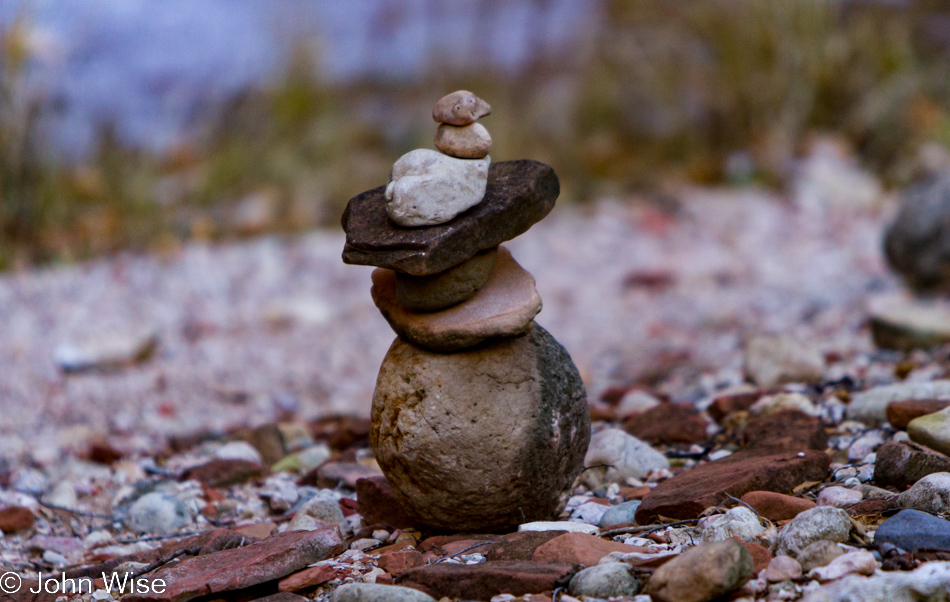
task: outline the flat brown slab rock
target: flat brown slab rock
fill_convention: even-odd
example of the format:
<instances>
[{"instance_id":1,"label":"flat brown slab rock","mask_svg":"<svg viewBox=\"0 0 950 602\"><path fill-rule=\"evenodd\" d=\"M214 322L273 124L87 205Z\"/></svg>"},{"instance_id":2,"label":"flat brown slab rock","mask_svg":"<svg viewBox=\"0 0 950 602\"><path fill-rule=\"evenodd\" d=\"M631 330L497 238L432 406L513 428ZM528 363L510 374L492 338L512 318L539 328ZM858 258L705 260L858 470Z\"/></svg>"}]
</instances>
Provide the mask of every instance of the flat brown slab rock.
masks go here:
<instances>
[{"instance_id":1,"label":"flat brown slab rock","mask_svg":"<svg viewBox=\"0 0 950 602\"><path fill-rule=\"evenodd\" d=\"M550 212L560 191L558 178L550 166L530 159L493 163L489 170L486 194L481 202L445 224L421 228L406 228L395 225L389 218L385 210L384 186L363 193L350 200L342 218L342 225L347 234L342 260L349 264L372 265L420 276L442 272L472 257L480 251L492 248L523 233Z\"/></svg>"},{"instance_id":2,"label":"flat brown slab rock","mask_svg":"<svg viewBox=\"0 0 950 602\"><path fill-rule=\"evenodd\" d=\"M776 453L783 451L798 451L806 449L825 450L828 438L823 424L820 419L794 409L788 409L752 419L744 429L743 437L748 448L769 449Z\"/></svg>"},{"instance_id":3,"label":"flat brown slab rock","mask_svg":"<svg viewBox=\"0 0 950 602\"><path fill-rule=\"evenodd\" d=\"M799 514L816 506L814 501L774 492L766 491L752 491L741 496L741 500L763 517L773 521L790 520Z\"/></svg>"},{"instance_id":4,"label":"flat brown slab rock","mask_svg":"<svg viewBox=\"0 0 950 602\"><path fill-rule=\"evenodd\" d=\"M605 556L613 552L630 553L647 553L647 548L599 538L592 535L581 533L565 533L539 546L532 555L533 561L562 562L587 566L594 566Z\"/></svg>"},{"instance_id":5,"label":"flat brown slab rock","mask_svg":"<svg viewBox=\"0 0 950 602\"><path fill-rule=\"evenodd\" d=\"M886 410L888 420L893 427L900 430L905 430L910 421L918 417L938 412L950 406L950 400L928 399L912 399L908 400L895 401L888 404Z\"/></svg>"},{"instance_id":6,"label":"flat brown slab rock","mask_svg":"<svg viewBox=\"0 0 950 602\"><path fill-rule=\"evenodd\" d=\"M399 304L396 293L396 275L392 270L378 269L373 272L372 294L374 302L398 336L418 346L439 352L447 352L470 348L490 339L522 335L530 329L533 318L541 311L542 303L536 289L534 278L515 261L507 250L502 247L499 251L495 267L485 286L467 301L438 312L410 312Z\"/></svg>"},{"instance_id":7,"label":"flat brown slab rock","mask_svg":"<svg viewBox=\"0 0 950 602\"><path fill-rule=\"evenodd\" d=\"M940 472L950 472L950 457L919 444L909 441L890 441L878 448L873 479L876 484L882 487L892 487L902 490L912 485L927 475Z\"/></svg>"},{"instance_id":8,"label":"flat brown slab rock","mask_svg":"<svg viewBox=\"0 0 950 602\"><path fill-rule=\"evenodd\" d=\"M505 593L519 595L549 591L559 587L565 587L578 569L575 564L554 562L493 561L472 565L434 564L409 570L396 579L396 584L415 588L425 592L437 599L444 597L486 601L499 594Z\"/></svg>"},{"instance_id":9,"label":"flat brown slab rock","mask_svg":"<svg viewBox=\"0 0 950 602\"><path fill-rule=\"evenodd\" d=\"M677 519L697 518L707 507L716 506L727 498L727 494L738 498L751 491L763 491L788 492L805 481L821 481L828 475L831 459L823 452L812 450L777 454L761 455L752 450L744 450L722 459L687 470L660 484L643 497L642 503L636 514L638 524L648 524L659 516Z\"/></svg>"},{"instance_id":10,"label":"flat brown slab rock","mask_svg":"<svg viewBox=\"0 0 950 602\"><path fill-rule=\"evenodd\" d=\"M697 409L690 403L664 403L643 412L634 414L628 418L624 425L624 430L635 437L653 444L692 443L700 443L707 439L706 429L707 425Z\"/></svg>"},{"instance_id":11,"label":"flat brown slab rock","mask_svg":"<svg viewBox=\"0 0 950 602\"><path fill-rule=\"evenodd\" d=\"M282 578L315 563L343 552L345 548L336 525L312 531L292 531L276 535L245 547L224 550L210 554L197 556L151 573L147 576L147 580L163 579L166 585L163 593L151 592L143 594L131 593L123 597L124 602L140 602L158 600L181 602L212 594L245 588Z\"/></svg>"}]
</instances>

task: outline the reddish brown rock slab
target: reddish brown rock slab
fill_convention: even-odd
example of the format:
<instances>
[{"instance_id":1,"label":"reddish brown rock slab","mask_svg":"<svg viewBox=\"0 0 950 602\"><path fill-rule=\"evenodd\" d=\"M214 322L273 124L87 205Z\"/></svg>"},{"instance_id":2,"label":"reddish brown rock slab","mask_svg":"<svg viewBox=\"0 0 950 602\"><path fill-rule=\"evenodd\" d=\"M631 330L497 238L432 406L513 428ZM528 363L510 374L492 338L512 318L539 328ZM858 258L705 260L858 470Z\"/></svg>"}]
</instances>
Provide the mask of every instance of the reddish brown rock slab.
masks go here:
<instances>
[{"instance_id":1,"label":"reddish brown rock slab","mask_svg":"<svg viewBox=\"0 0 950 602\"><path fill-rule=\"evenodd\" d=\"M371 292L375 304L397 334L415 345L438 352L447 352L470 348L490 339L517 336L525 333L530 329L534 317L540 312L542 304L536 289L534 278L516 262L504 247L499 247L495 266L485 285L467 301L439 311L431 312L410 312L398 302L396 291L396 273L382 268L373 271Z\"/></svg>"},{"instance_id":2,"label":"reddish brown rock slab","mask_svg":"<svg viewBox=\"0 0 950 602\"><path fill-rule=\"evenodd\" d=\"M345 263L377 266L420 276L442 272L472 257L480 251L492 248L523 233L550 212L560 191L558 178L550 166L531 160L494 162L489 169L486 193L481 202L446 223L424 228L406 228L395 225L389 218L385 208L384 186L362 193L349 201L341 222L347 236L342 258Z\"/></svg>"},{"instance_id":3,"label":"reddish brown rock slab","mask_svg":"<svg viewBox=\"0 0 950 602\"><path fill-rule=\"evenodd\" d=\"M630 416L624 424L624 430L635 437L653 444L698 443L705 441L707 437L707 425L697 409L690 403L665 403L645 411Z\"/></svg>"},{"instance_id":4,"label":"reddish brown rock slab","mask_svg":"<svg viewBox=\"0 0 950 602\"><path fill-rule=\"evenodd\" d=\"M357 479L355 486L358 504L357 509L366 524L382 523L397 528L405 528L413 526L414 522L408 514L399 504L393 496L392 489L383 475L373 477Z\"/></svg>"},{"instance_id":5,"label":"reddish brown rock slab","mask_svg":"<svg viewBox=\"0 0 950 602\"><path fill-rule=\"evenodd\" d=\"M369 418L346 415L332 415L319 418L310 423L311 434L314 440L324 442L333 449L342 451L354 446L367 443L370 429L370 422Z\"/></svg>"},{"instance_id":6,"label":"reddish brown rock slab","mask_svg":"<svg viewBox=\"0 0 950 602\"><path fill-rule=\"evenodd\" d=\"M900 430L906 430L908 423L912 420L919 417L938 412L950 406L950 400L930 399L909 399L907 400L893 401L888 404L886 410L888 420L893 427Z\"/></svg>"},{"instance_id":7,"label":"reddish brown rock slab","mask_svg":"<svg viewBox=\"0 0 950 602\"><path fill-rule=\"evenodd\" d=\"M808 415L798 410L790 409L758 417L750 421L744 430L743 437L747 447L763 450L768 449L776 452L783 451L822 450L826 449L828 438L824 426L819 418Z\"/></svg>"},{"instance_id":8,"label":"reddish brown rock slab","mask_svg":"<svg viewBox=\"0 0 950 602\"><path fill-rule=\"evenodd\" d=\"M183 602L199 597L246 588L285 577L319 561L342 553L345 549L336 526L310 531L291 531L276 535L244 547L224 550L194 557L173 565L169 565L148 575L149 582L162 579L166 586L163 592L131 593L123 597L124 602L143 602L149 600L165 600L171 602Z\"/></svg>"},{"instance_id":9,"label":"reddish brown rock slab","mask_svg":"<svg viewBox=\"0 0 950 602\"><path fill-rule=\"evenodd\" d=\"M433 564L409 570L396 579L396 584L415 588L425 592L437 599L444 597L486 601L499 594L506 593L516 596L553 590L558 587L566 587L571 578L578 570L577 566L569 563L508 561L491 561L473 565Z\"/></svg>"},{"instance_id":10,"label":"reddish brown rock slab","mask_svg":"<svg viewBox=\"0 0 950 602\"><path fill-rule=\"evenodd\" d=\"M561 531L525 531L508 534L499 538L485 553L486 560L501 560L512 561L517 560L530 561L536 549L542 545L562 535Z\"/></svg>"},{"instance_id":11,"label":"reddish brown rock slab","mask_svg":"<svg viewBox=\"0 0 950 602\"><path fill-rule=\"evenodd\" d=\"M16 506L12 506L0 510L0 531L8 534L26 530L32 527L35 519L34 515L28 508Z\"/></svg>"},{"instance_id":12,"label":"reddish brown rock slab","mask_svg":"<svg viewBox=\"0 0 950 602\"><path fill-rule=\"evenodd\" d=\"M890 441L878 448L873 479L876 484L882 487L892 487L902 491L927 475L939 472L950 472L950 457L919 444L909 441L894 442Z\"/></svg>"},{"instance_id":13,"label":"reddish brown rock slab","mask_svg":"<svg viewBox=\"0 0 950 602\"><path fill-rule=\"evenodd\" d=\"M187 470L182 474L182 480L195 480L213 488L224 487L241 483L264 476L267 470L257 463L245 460L235 459L216 459Z\"/></svg>"},{"instance_id":14,"label":"reddish brown rock slab","mask_svg":"<svg viewBox=\"0 0 950 602\"><path fill-rule=\"evenodd\" d=\"M419 567L424 565L423 554L416 550L401 550L381 554L377 563L378 567L395 577L411 569Z\"/></svg>"},{"instance_id":15,"label":"reddish brown rock slab","mask_svg":"<svg viewBox=\"0 0 950 602\"><path fill-rule=\"evenodd\" d=\"M603 539L583 533L565 533L538 547L532 556L532 560L536 562L559 562L591 566L596 565L605 556L613 552L630 553L647 553L646 547L627 545L619 542Z\"/></svg>"},{"instance_id":16,"label":"reddish brown rock slab","mask_svg":"<svg viewBox=\"0 0 950 602\"><path fill-rule=\"evenodd\" d=\"M759 544L752 542L744 541L737 537L733 537L729 539L737 540L749 553L753 562L753 568L755 575L767 568L773 557L769 549Z\"/></svg>"},{"instance_id":17,"label":"reddish brown rock slab","mask_svg":"<svg viewBox=\"0 0 950 602\"><path fill-rule=\"evenodd\" d=\"M635 518L639 524L648 524L659 516L677 519L697 518L707 507L716 506L727 498L727 494L738 498L751 491L763 491L786 492L807 481L819 481L827 477L831 460L827 454L813 450L775 454L760 455L753 450L742 450L722 459L687 470L660 484L644 496Z\"/></svg>"},{"instance_id":18,"label":"reddish brown rock slab","mask_svg":"<svg viewBox=\"0 0 950 602\"><path fill-rule=\"evenodd\" d=\"M715 398L707 409L707 412L715 421L720 422L730 414L736 412L740 412L748 411L763 394L760 390L750 392L738 393L723 395Z\"/></svg>"},{"instance_id":19,"label":"reddish brown rock slab","mask_svg":"<svg viewBox=\"0 0 950 602\"><path fill-rule=\"evenodd\" d=\"M235 528L234 531L243 535L245 535L255 539L264 539L276 533L278 527L276 523L268 521L266 522L256 523Z\"/></svg>"},{"instance_id":20,"label":"reddish brown rock slab","mask_svg":"<svg viewBox=\"0 0 950 602\"><path fill-rule=\"evenodd\" d=\"M753 491L743 495L740 500L753 508L759 515L773 521L789 520L806 510L816 507L816 503L810 500L770 491Z\"/></svg>"},{"instance_id":21,"label":"reddish brown rock slab","mask_svg":"<svg viewBox=\"0 0 950 602\"><path fill-rule=\"evenodd\" d=\"M330 565L318 565L320 566L310 567L292 574L280 580L278 584L278 590L281 592L295 592L304 590L321 585L339 576L340 572L338 569Z\"/></svg>"}]
</instances>

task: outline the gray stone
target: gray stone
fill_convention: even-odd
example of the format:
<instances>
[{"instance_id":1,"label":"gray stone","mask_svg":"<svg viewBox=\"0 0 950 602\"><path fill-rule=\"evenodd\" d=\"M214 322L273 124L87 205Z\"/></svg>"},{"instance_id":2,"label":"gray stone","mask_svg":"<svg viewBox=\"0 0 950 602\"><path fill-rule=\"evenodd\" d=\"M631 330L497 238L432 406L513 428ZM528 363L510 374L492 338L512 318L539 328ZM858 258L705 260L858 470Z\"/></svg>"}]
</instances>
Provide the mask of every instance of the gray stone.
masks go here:
<instances>
[{"instance_id":1,"label":"gray stone","mask_svg":"<svg viewBox=\"0 0 950 602\"><path fill-rule=\"evenodd\" d=\"M777 553L795 557L809 545L819 540L825 540L836 543L842 543L848 540L852 527L851 520L847 512L839 508L828 506L820 506L803 512L798 515L781 529L777 542Z\"/></svg>"},{"instance_id":2,"label":"gray stone","mask_svg":"<svg viewBox=\"0 0 950 602\"><path fill-rule=\"evenodd\" d=\"M950 407L938 412L912 419L908 425L906 431L911 440L944 454L950 455Z\"/></svg>"},{"instance_id":3,"label":"gray stone","mask_svg":"<svg viewBox=\"0 0 950 602\"><path fill-rule=\"evenodd\" d=\"M871 320L870 324L874 344L880 348L904 351L933 348L950 342L950 304L941 299L918 299L900 295L871 301L870 305Z\"/></svg>"},{"instance_id":4,"label":"gray stone","mask_svg":"<svg viewBox=\"0 0 950 602\"><path fill-rule=\"evenodd\" d=\"M494 247L523 233L550 212L559 193L559 183L553 168L537 161L519 160L491 164L484 200L450 222L425 228L403 228L393 224L386 212L383 187L364 192L350 200L341 220L347 237L342 257L345 263L383 267L419 276L440 273L470 258L480 251Z\"/></svg>"},{"instance_id":5,"label":"gray stone","mask_svg":"<svg viewBox=\"0 0 950 602\"><path fill-rule=\"evenodd\" d=\"M903 196L903 203L894 220L887 230L884 243L887 258L892 268L903 276L908 285L919 290L929 291L944 290L950 286L950 174L946 174L909 190Z\"/></svg>"},{"instance_id":6,"label":"gray stone","mask_svg":"<svg viewBox=\"0 0 950 602\"><path fill-rule=\"evenodd\" d=\"M125 519L126 526L131 530L142 533L169 533L192 524L193 517L185 502L172 494L157 492L152 492L142 496L133 503L129 509Z\"/></svg>"},{"instance_id":7,"label":"gray stone","mask_svg":"<svg viewBox=\"0 0 950 602\"><path fill-rule=\"evenodd\" d=\"M737 506L720 515L711 516L706 521L701 534L702 542L714 542L723 541L735 536L744 541L756 541L767 532L755 512L744 506Z\"/></svg>"},{"instance_id":8,"label":"gray stone","mask_svg":"<svg viewBox=\"0 0 950 602\"><path fill-rule=\"evenodd\" d=\"M816 349L805 346L786 336L759 336L752 339L747 345L745 353L745 366L747 374L756 384L767 388L791 382L811 382L820 379L825 368L824 358Z\"/></svg>"},{"instance_id":9,"label":"gray stone","mask_svg":"<svg viewBox=\"0 0 950 602\"><path fill-rule=\"evenodd\" d=\"M65 342L57 347L54 352L54 361L63 371L72 372L95 369L113 369L145 361L152 356L158 344L158 332L152 328L140 328L123 331L105 331L78 338L72 341Z\"/></svg>"},{"instance_id":10,"label":"gray stone","mask_svg":"<svg viewBox=\"0 0 950 602\"><path fill-rule=\"evenodd\" d=\"M643 479L652 471L668 469L670 465L666 457L646 443L618 429L608 428L598 432L592 437L584 462L586 469L581 477L581 482L593 490L612 483L625 484L628 478Z\"/></svg>"},{"instance_id":11,"label":"gray stone","mask_svg":"<svg viewBox=\"0 0 950 602\"><path fill-rule=\"evenodd\" d=\"M802 602L845 602L868 601L907 602L950 602L950 562L928 562L911 572L885 572L869 577L850 575L811 591L802 598Z\"/></svg>"},{"instance_id":12,"label":"gray stone","mask_svg":"<svg viewBox=\"0 0 950 602\"><path fill-rule=\"evenodd\" d=\"M917 482L908 490L900 494L898 498L898 503L901 507L914 509L935 514L942 514L950 512L950 473L942 472L928 475Z\"/></svg>"},{"instance_id":13,"label":"gray stone","mask_svg":"<svg viewBox=\"0 0 950 602\"><path fill-rule=\"evenodd\" d=\"M533 318L540 312L542 304L533 277L518 264L504 248L500 248L495 267L484 287L466 302L435 312L409 312L397 300L395 272L380 268L373 272L372 296L377 307L398 335L409 342L432 351L447 352L469 349L491 339L519 336L530 330Z\"/></svg>"},{"instance_id":14,"label":"gray stone","mask_svg":"<svg viewBox=\"0 0 950 602\"><path fill-rule=\"evenodd\" d=\"M877 387L854 395L847 407L846 416L849 420L859 421L868 424L879 424L887 421L887 405L894 401L937 399L950 399L950 380L938 380L929 382L909 382Z\"/></svg>"},{"instance_id":15,"label":"gray stone","mask_svg":"<svg viewBox=\"0 0 950 602\"><path fill-rule=\"evenodd\" d=\"M721 542L701 544L690 549L669 561L655 571L647 584L644 593L650 595L653 602L706 602L720 597L740 587L752 577L754 570L752 557L743 545L734 539Z\"/></svg>"},{"instance_id":16,"label":"gray stone","mask_svg":"<svg viewBox=\"0 0 950 602\"><path fill-rule=\"evenodd\" d=\"M468 90L458 90L443 97L434 104L432 115L435 122L460 126L473 123L480 118L491 114L491 108L489 104Z\"/></svg>"},{"instance_id":17,"label":"gray stone","mask_svg":"<svg viewBox=\"0 0 950 602\"><path fill-rule=\"evenodd\" d=\"M412 588L390 585L362 583L350 583L341 586L335 590L329 601L334 602L435 602L435 599L421 591Z\"/></svg>"},{"instance_id":18,"label":"gray stone","mask_svg":"<svg viewBox=\"0 0 950 602\"><path fill-rule=\"evenodd\" d=\"M831 506L841 508L846 508L855 504L863 499L863 493L859 490L851 489L839 486L832 486L821 490L817 499L818 506Z\"/></svg>"},{"instance_id":19,"label":"gray stone","mask_svg":"<svg viewBox=\"0 0 950 602\"><path fill-rule=\"evenodd\" d=\"M416 149L400 157L393 166L385 192L387 214L395 224L405 227L417 227L437 225L450 221L458 215L482 201L486 191L490 158L474 160L456 158L428 149Z\"/></svg>"},{"instance_id":20,"label":"gray stone","mask_svg":"<svg viewBox=\"0 0 950 602\"><path fill-rule=\"evenodd\" d=\"M484 287L496 263L498 253L496 248L480 252L470 259L444 272L427 276L414 276L399 272L395 272L395 289L398 302L406 309L410 311L428 312L441 310L468 300Z\"/></svg>"},{"instance_id":21,"label":"gray stone","mask_svg":"<svg viewBox=\"0 0 950 602\"><path fill-rule=\"evenodd\" d=\"M468 159L480 159L488 155L492 146L492 142L489 132L481 124L474 123L464 126L458 126L446 124L441 124L437 129L434 139L434 144L439 151L453 157Z\"/></svg>"},{"instance_id":22,"label":"gray stone","mask_svg":"<svg viewBox=\"0 0 950 602\"><path fill-rule=\"evenodd\" d=\"M583 383L567 351L540 326L535 325L527 335L452 354L437 354L396 339L380 369L372 409L371 445L398 502L424 525L458 531L484 532L513 527L525 522L555 518L562 506L562 499L581 470L590 435L589 413Z\"/></svg>"},{"instance_id":23,"label":"gray stone","mask_svg":"<svg viewBox=\"0 0 950 602\"><path fill-rule=\"evenodd\" d=\"M340 508L336 497L330 491L326 490L318 493L299 508L288 526L288 530L314 530L333 525L339 528L341 536L345 536L347 529L347 522Z\"/></svg>"},{"instance_id":24,"label":"gray stone","mask_svg":"<svg viewBox=\"0 0 950 602\"><path fill-rule=\"evenodd\" d=\"M819 540L810 544L798 553L797 559L801 565L802 570L807 573L816 568L826 566L836 558L844 554L844 550L836 543L826 540Z\"/></svg>"},{"instance_id":25,"label":"gray stone","mask_svg":"<svg viewBox=\"0 0 950 602\"><path fill-rule=\"evenodd\" d=\"M887 519L879 526L874 535L874 543L878 548L882 548L887 544L909 551L914 551L922 549L933 550L950 550L950 521L913 509L906 509Z\"/></svg>"},{"instance_id":26,"label":"gray stone","mask_svg":"<svg viewBox=\"0 0 950 602\"><path fill-rule=\"evenodd\" d=\"M635 522L635 513L641 503L639 500L625 502L611 507L602 515L599 525L603 529L617 524Z\"/></svg>"},{"instance_id":27,"label":"gray stone","mask_svg":"<svg viewBox=\"0 0 950 602\"><path fill-rule=\"evenodd\" d=\"M633 596L639 593L641 584L630 565L623 563L609 563L594 566L583 570L576 574L571 580L568 588L571 595L582 598L586 596L605 599L610 597Z\"/></svg>"}]
</instances>

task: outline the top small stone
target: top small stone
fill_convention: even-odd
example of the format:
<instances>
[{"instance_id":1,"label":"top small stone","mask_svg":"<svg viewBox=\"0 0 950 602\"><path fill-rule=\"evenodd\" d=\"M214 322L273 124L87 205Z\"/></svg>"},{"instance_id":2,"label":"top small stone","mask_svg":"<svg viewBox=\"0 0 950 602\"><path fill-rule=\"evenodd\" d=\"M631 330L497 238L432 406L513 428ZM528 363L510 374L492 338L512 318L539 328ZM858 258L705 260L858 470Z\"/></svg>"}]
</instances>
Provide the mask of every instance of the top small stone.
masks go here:
<instances>
[{"instance_id":1,"label":"top small stone","mask_svg":"<svg viewBox=\"0 0 950 602\"><path fill-rule=\"evenodd\" d=\"M434 106L432 116L436 122L459 126L471 124L481 117L489 115L491 111L490 105L470 91L460 90L442 97Z\"/></svg>"}]
</instances>

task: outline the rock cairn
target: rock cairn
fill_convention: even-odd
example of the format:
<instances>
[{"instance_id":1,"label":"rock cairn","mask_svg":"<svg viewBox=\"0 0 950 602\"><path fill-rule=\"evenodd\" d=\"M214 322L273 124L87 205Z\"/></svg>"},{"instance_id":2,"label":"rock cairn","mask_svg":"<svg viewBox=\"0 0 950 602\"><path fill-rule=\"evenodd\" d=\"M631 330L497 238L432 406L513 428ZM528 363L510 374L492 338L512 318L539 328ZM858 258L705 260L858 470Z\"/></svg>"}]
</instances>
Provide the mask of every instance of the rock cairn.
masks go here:
<instances>
[{"instance_id":1,"label":"rock cairn","mask_svg":"<svg viewBox=\"0 0 950 602\"><path fill-rule=\"evenodd\" d=\"M372 276L372 296L377 307L398 335L382 363L373 400L371 445L397 500L422 525L459 531L489 531L556 516L581 468L591 435L584 383L566 350L534 320L542 305L533 279L500 244L523 233L550 212L560 191L553 168L530 159L490 163L491 136L477 120L492 111L487 103L470 92L458 91L438 100L433 109L437 150L413 149L394 164L389 184L351 198L341 221L346 234L344 263L378 266Z\"/></svg>"}]
</instances>

